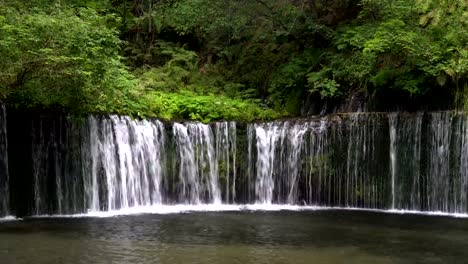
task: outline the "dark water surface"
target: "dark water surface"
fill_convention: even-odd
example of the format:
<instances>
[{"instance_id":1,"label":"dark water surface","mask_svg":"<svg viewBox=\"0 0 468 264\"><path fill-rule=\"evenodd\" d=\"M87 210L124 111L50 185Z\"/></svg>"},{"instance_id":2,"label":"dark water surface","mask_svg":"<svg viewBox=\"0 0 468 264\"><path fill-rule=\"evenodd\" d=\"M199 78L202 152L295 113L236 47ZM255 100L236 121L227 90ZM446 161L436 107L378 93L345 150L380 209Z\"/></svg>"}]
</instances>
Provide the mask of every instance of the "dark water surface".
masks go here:
<instances>
[{"instance_id":1,"label":"dark water surface","mask_svg":"<svg viewBox=\"0 0 468 264\"><path fill-rule=\"evenodd\" d=\"M144 215L107 218L44 218L0 223L0 263L175 263L317 263L468 263L468 219L433 216L389 214L369 212L341 211L283 212L221 212L187 213L163 215Z\"/></svg>"}]
</instances>

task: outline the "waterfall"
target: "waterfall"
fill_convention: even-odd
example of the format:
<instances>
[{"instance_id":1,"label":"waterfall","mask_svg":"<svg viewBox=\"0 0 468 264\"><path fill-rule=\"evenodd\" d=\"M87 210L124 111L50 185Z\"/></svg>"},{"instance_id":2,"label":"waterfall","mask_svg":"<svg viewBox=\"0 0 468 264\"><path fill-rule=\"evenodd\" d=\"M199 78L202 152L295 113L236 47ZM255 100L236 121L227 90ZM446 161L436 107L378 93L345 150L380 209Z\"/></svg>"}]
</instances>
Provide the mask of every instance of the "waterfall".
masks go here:
<instances>
[{"instance_id":1,"label":"waterfall","mask_svg":"<svg viewBox=\"0 0 468 264\"><path fill-rule=\"evenodd\" d=\"M225 186L225 195L224 199L226 202L230 202L234 203L236 198L236 158L237 152L236 148L237 144L237 139L236 135L237 133L236 126L235 122L220 122L215 124L216 138L216 159L220 169L219 172Z\"/></svg>"},{"instance_id":2,"label":"waterfall","mask_svg":"<svg viewBox=\"0 0 468 264\"><path fill-rule=\"evenodd\" d=\"M306 150L306 183L305 181L306 189L306 195L304 201L305 204L322 205L332 204L335 201L341 201L341 180L337 181L336 185L332 185L332 181L333 173L330 169L331 163L330 154L329 156L330 151L332 134L327 133L328 120L321 120L319 126L312 127L310 131L310 141ZM328 190L328 195L324 195L324 191ZM332 194L337 194L337 197L332 198Z\"/></svg>"},{"instance_id":3,"label":"waterfall","mask_svg":"<svg viewBox=\"0 0 468 264\"><path fill-rule=\"evenodd\" d=\"M422 195L421 190L421 162L422 140L422 131L423 113L412 114L412 115L396 113L389 114L390 136L390 152L392 183L392 209L421 210L421 199Z\"/></svg>"},{"instance_id":4,"label":"waterfall","mask_svg":"<svg viewBox=\"0 0 468 264\"><path fill-rule=\"evenodd\" d=\"M287 134L282 132L282 135L286 135L288 141L286 145L289 149L290 154L286 156L286 169L285 173L288 177L286 182L287 186L287 198L286 202L289 204L296 204L298 201L298 189L299 182L298 182L300 175L302 166L300 164L300 159L305 144L304 143L305 135L309 128L308 123L303 124L296 124L291 127Z\"/></svg>"},{"instance_id":5,"label":"waterfall","mask_svg":"<svg viewBox=\"0 0 468 264\"><path fill-rule=\"evenodd\" d=\"M396 162L396 147L397 149L396 140L397 114L393 113L389 115L390 137L390 150L391 172L391 179L392 199L392 203L391 208L395 210L395 197L396 199L395 190L395 180L397 171Z\"/></svg>"},{"instance_id":6,"label":"waterfall","mask_svg":"<svg viewBox=\"0 0 468 264\"><path fill-rule=\"evenodd\" d=\"M385 119L382 115L370 116L363 114L352 114L347 125L348 140L347 141L347 150L345 178L345 206L350 207L379 208L386 208L388 203L387 198L388 196L386 188L389 177L388 170L382 169L385 164L380 156L384 153L385 148L380 147L384 144L388 146L388 142L384 142L384 130L386 130L382 125Z\"/></svg>"},{"instance_id":7,"label":"waterfall","mask_svg":"<svg viewBox=\"0 0 468 264\"><path fill-rule=\"evenodd\" d=\"M457 136L460 142L460 157L458 161L460 165L459 166L459 173L460 177L459 188L456 189L455 194L456 198L455 202L454 211L458 213L463 213L467 212L468 208L468 146L468 116L464 115L465 116L459 116L457 130L458 131Z\"/></svg>"},{"instance_id":8,"label":"waterfall","mask_svg":"<svg viewBox=\"0 0 468 264\"><path fill-rule=\"evenodd\" d=\"M9 208L10 199L9 198L10 194L9 187L9 180L8 161L7 148L8 150L7 133L7 127L6 110L3 104L0 107L0 217L8 215L10 211Z\"/></svg>"},{"instance_id":9,"label":"waterfall","mask_svg":"<svg viewBox=\"0 0 468 264\"><path fill-rule=\"evenodd\" d=\"M257 158L257 171L256 184L257 202L266 204L270 204L274 202L280 203L295 204L299 201L299 180L302 170L302 157L305 146L306 133L310 130L310 122L298 123L291 123L287 122L277 122L270 124L263 124L255 126L256 136ZM276 188L276 198L274 196ZM252 169L249 169L251 174Z\"/></svg>"},{"instance_id":10,"label":"waterfall","mask_svg":"<svg viewBox=\"0 0 468 264\"><path fill-rule=\"evenodd\" d=\"M426 182L426 186L428 194L427 204L427 208L432 211L449 211L449 193L450 177L449 173L450 155L450 148L452 119L453 117L451 113L445 112L431 114L430 119L428 141L430 150L429 152L428 159L429 163L427 172L428 178Z\"/></svg>"},{"instance_id":11,"label":"waterfall","mask_svg":"<svg viewBox=\"0 0 468 264\"><path fill-rule=\"evenodd\" d=\"M449 212L454 213L466 213L468 208L467 199L468 192L467 187L467 159L466 155L467 149L466 140L468 135L466 127L468 124L466 115L453 112L439 112L429 114L427 141L428 149L427 153L426 180L425 188L427 193L426 201L424 210Z\"/></svg>"},{"instance_id":12,"label":"waterfall","mask_svg":"<svg viewBox=\"0 0 468 264\"><path fill-rule=\"evenodd\" d=\"M210 203L221 204L221 193L219 185L219 160L217 156L220 150L215 151L215 143L212 128L208 125L197 123L188 123L184 125L176 122L173 126L173 131L176 145L177 161L176 161L179 178L179 201L188 204Z\"/></svg>"},{"instance_id":13,"label":"waterfall","mask_svg":"<svg viewBox=\"0 0 468 264\"><path fill-rule=\"evenodd\" d=\"M254 192L255 188L251 187L254 185L252 180L254 179L255 171L254 152L253 147L254 149L254 140L255 128L253 124L248 124L247 127L247 164L246 177L247 175L245 190L246 188L247 195L246 200L250 202L251 201L252 201L255 196Z\"/></svg>"},{"instance_id":14,"label":"waterfall","mask_svg":"<svg viewBox=\"0 0 468 264\"><path fill-rule=\"evenodd\" d=\"M101 118L89 117L87 135L84 143L85 155L86 163L84 175L90 175L86 188L89 211L98 211L103 209L114 210L131 207L157 205L162 203L161 182L164 174L163 167L163 155L165 140L163 124L158 121L154 122L146 121L136 121L126 117L111 116L110 118Z\"/></svg>"},{"instance_id":15,"label":"waterfall","mask_svg":"<svg viewBox=\"0 0 468 264\"><path fill-rule=\"evenodd\" d=\"M39 123L39 128L34 129L34 124L32 131L39 130L39 136L34 133L32 135L33 145L32 143L33 149L32 147L33 164L34 172L33 170L34 197L34 201L35 215L44 212L48 212L44 207L43 209L43 204L42 200L47 192L42 189L44 185L41 181L45 178L41 176L41 171L42 167L43 159L47 160L48 154L47 149L44 149L44 140L42 130L42 122Z\"/></svg>"},{"instance_id":16,"label":"waterfall","mask_svg":"<svg viewBox=\"0 0 468 264\"><path fill-rule=\"evenodd\" d=\"M173 127L173 131L175 138L176 143L177 155L179 159L179 176L180 186L178 190L181 202L196 204L199 203L199 180L197 176L198 170L197 172L198 167L195 166L195 160L194 145L189 136L187 127L181 124L177 123Z\"/></svg>"},{"instance_id":17,"label":"waterfall","mask_svg":"<svg viewBox=\"0 0 468 264\"><path fill-rule=\"evenodd\" d=\"M7 128L5 109L2 107L0 142L0 203L2 216L9 213L11 202L14 212L20 205L23 214L74 214L78 213L154 209L177 205L190 206L252 204L257 206L292 205L444 212L468 214L468 116L458 112L402 113L353 113L311 118L246 124L233 122L219 122L208 124L193 122L164 123L157 120L137 120L124 116L90 116L80 121L66 116L32 118L27 129L31 136L22 149L13 151L15 159L25 160L27 166L19 170L20 163L8 160L6 132L15 134L14 126L11 133ZM12 184L8 176L9 166L11 171L21 171L22 178ZM11 193L18 198L10 202Z\"/></svg>"},{"instance_id":18,"label":"waterfall","mask_svg":"<svg viewBox=\"0 0 468 264\"><path fill-rule=\"evenodd\" d=\"M274 187L273 174L275 158L275 151L279 134L278 127L275 123L269 124L257 125L255 128L256 133L257 151L257 164L256 162L257 171L255 187L256 196L257 196L256 202L263 204L271 204L273 201L273 193Z\"/></svg>"}]
</instances>

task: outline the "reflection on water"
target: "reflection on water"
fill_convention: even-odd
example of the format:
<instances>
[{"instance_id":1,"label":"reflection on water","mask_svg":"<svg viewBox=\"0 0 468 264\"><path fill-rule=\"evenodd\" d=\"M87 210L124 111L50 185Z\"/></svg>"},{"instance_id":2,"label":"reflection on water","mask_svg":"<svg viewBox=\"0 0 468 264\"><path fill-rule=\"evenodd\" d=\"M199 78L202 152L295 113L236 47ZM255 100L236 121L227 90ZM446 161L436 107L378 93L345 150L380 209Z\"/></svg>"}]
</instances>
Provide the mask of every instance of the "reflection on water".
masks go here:
<instances>
[{"instance_id":1,"label":"reflection on water","mask_svg":"<svg viewBox=\"0 0 468 264\"><path fill-rule=\"evenodd\" d=\"M216 213L212 212L180 214L127 216L110 218L68 218L34 219L0 223L0 263L243 263L451 263L465 263L468 256L468 219L411 215L396 215L366 212L320 211L322 212L232 212Z\"/></svg>"}]
</instances>

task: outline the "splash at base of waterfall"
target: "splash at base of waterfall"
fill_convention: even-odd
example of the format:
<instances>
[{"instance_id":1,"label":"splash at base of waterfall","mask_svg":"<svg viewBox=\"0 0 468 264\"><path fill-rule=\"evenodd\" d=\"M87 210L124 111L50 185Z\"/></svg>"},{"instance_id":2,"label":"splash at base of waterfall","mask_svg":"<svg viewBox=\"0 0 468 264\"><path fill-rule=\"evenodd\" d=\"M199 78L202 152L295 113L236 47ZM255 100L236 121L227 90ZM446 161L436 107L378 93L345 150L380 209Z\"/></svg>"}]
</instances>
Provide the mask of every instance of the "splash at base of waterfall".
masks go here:
<instances>
[{"instance_id":1,"label":"splash at base of waterfall","mask_svg":"<svg viewBox=\"0 0 468 264\"><path fill-rule=\"evenodd\" d=\"M125 216L138 215L162 215L169 214L219 212L255 212L262 211L266 212L289 211L357 211L374 213L397 214L419 215L452 217L457 218L468 218L468 214L454 213L449 213L438 211L427 211L429 212L411 210L379 209L375 209L351 207L307 206L282 204L256 204L234 205L221 204L216 205L212 204L188 205L179 204L179 205L142 206L110 211L97 211L80 214L60 215L37 215L32 218L104 218ZM12 221L21 219L13 217L0 218L0 221Z\"/></svg>"}]
</instances>

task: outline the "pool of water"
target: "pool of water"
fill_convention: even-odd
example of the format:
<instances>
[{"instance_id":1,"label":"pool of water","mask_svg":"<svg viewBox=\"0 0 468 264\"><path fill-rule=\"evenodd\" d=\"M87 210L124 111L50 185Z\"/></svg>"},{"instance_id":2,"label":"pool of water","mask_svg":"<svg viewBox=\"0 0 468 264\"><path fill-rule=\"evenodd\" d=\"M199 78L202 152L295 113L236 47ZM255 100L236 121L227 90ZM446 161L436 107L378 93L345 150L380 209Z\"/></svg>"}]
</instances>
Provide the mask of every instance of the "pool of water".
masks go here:
<instances>
[{"instance_id":1,"label":"pool of water","mask_svg":"<svg viewBox=\"0 0 468 264\"><path fill-rule=\"evenodd\" d=\"M468 219L439 216L409 215L359 211L327 211L227 212L197 212L159 215L155 214L111 217L107 218L75 217L34 218L17 221L5 221L0 223L0 263L186 263L344 263L468 263Z\"/></svg>"}]
</instances>

